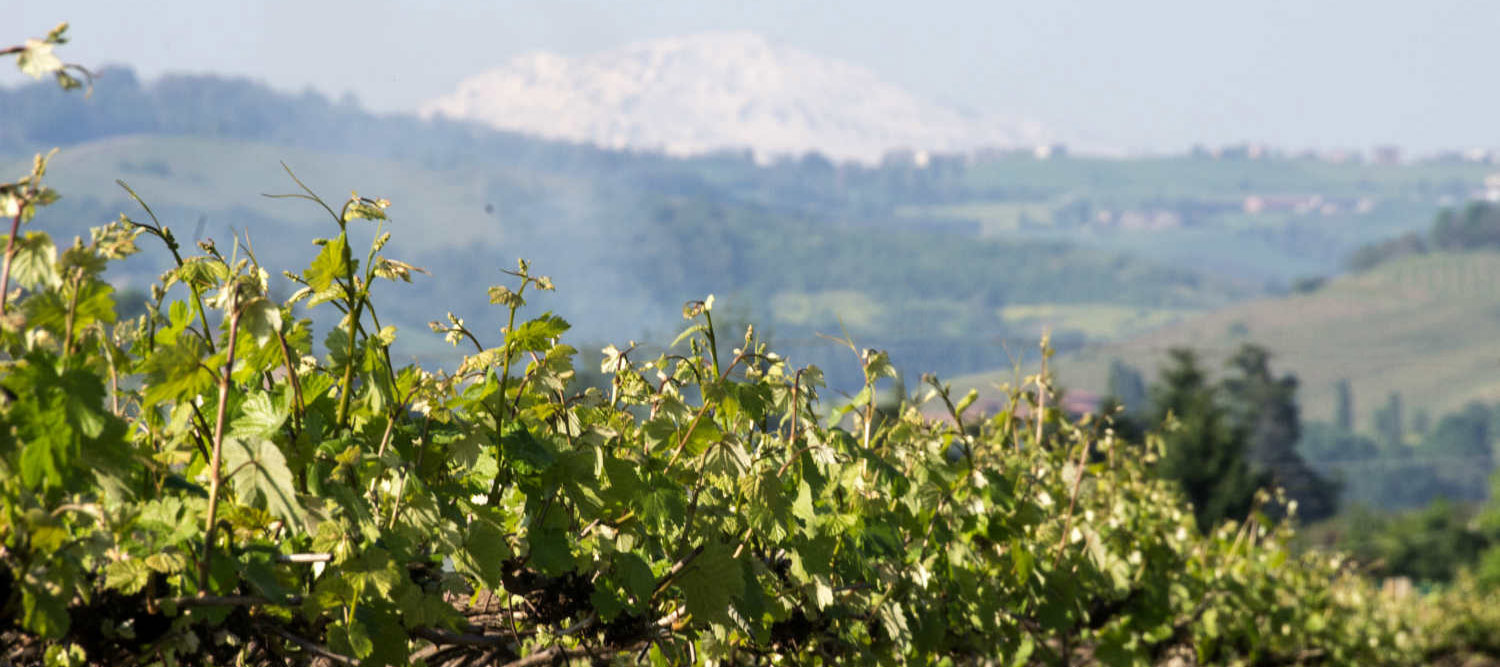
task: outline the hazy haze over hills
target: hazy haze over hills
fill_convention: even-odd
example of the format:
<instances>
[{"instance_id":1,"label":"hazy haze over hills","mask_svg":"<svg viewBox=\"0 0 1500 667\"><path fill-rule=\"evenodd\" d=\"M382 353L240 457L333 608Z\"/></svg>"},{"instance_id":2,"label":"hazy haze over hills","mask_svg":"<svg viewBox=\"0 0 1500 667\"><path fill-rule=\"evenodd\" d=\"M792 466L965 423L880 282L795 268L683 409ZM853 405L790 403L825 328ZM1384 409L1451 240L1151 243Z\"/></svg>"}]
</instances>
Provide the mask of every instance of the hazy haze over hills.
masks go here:
<instances>
[{"instance_id":1,"label":"hazy haze over hills","mask_svg":"<svg viewBox=\"0 0 1500 667\"><path fill-rule=\"evenodd\" d=\"M985 146L1028 146L1047 138L1040 125L967 115L920 99L863 68L774 43L750 32L714 32L633 44L620 49L574 58L539 51L516 57L504 65L462 81L455 92L422 106L422 115L479 120L495 127L614 148L639 148L686 156L726 149L751 148L761 158L817 151L835 159L874 162L890 149L956 151Z\"/></svg>"}]
</instances>

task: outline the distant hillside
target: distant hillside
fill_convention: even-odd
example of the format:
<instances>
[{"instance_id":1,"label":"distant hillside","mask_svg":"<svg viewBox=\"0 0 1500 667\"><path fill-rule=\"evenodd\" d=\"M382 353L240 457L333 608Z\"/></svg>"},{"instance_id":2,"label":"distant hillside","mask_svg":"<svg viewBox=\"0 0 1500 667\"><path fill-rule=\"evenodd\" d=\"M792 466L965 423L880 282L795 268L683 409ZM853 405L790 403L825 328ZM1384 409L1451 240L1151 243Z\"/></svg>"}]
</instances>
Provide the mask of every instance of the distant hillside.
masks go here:
<instances>
[{"instance_id":1,"label":"distant hillside","mask_svg":"<svg viewBox=\"0 0 1500 667\"><path fill-rule=\"evenodd\" d=\"M681 302L715 292L726 309L725 321L753 321L776 338L778 349L829 368L835 379L856 368L851 358L814 334L846 328L864 345L888 348L913 373L931 369L947 373L993 365L1005 359L1006 309L1025 303L1095 303L1109 298L1141 309L1198 310L1221 306L1243 295L1230 285L1199 274L1109 253L1045 241L977 240L949 233L891 227L877 232L809 212L774 208L708 190L641 189L614 178L519 169L433 169L404 161L215 138L136 135L75 144L62 150L48 175L65 198L36 223L62 242L121 213L143 216L113 181L122 177L144 197L185 242L211 237L226 248L234 230L249 231L261 260L276 268L299 268L310 256L309 239L332 233L326 214L307 202L261 197L295 188L279 164L285 161L309 185L336 203L352 189L392 199L389 255L433 270L410 285L381 286L391 293L388 317L420 345L413 354L440 350L423 325L450 309L487 331L500 326L483 290L521 255L569 289L534 299L536 308L556 310L575 324L580 340L626 335L668 339L678 325ZM114 278L123 285L143 285L159 262L128 260ZM1 168L18 174L26 164L19 160Z\"/></svg>"},{"instance_id":2,"label":"distant hillside","mask_svg":"<svg viewBox=\"0 0 1500 667\"><path fill-rule=\"evenodd\" d=\"M1118 358L1153 375L1173 345L1199 349L1210 367L1218 367L1242 342L1256 342L1272 350L1275 369L1295 373L1301 381L1299 394L1307 419L1329 421L1334 416L1334 383L1346 377L1353 387L1356 428L1368 430L1374 410L1385 402L1390 391L1398 391L1411 412L1426 409L1435 418L1474 400L1500 401L1500 252L1436 253L1397 259L1360 274L1338 277L1312 293L1239 304L1117 343L1094 346L1054 359L1060 382L1066 387L1098 394L1105 390L1109 363ZM1011 379L1010 370L964 377L956 382L981 388Z\"/></svg>"},{"instance_id":3,"label":"distant hillside","mask_svg":"<svg viewBox=\"0 0 1500 667\"><path fill-rule=\"evenodd\" d=\"M879 78L869 70L774 43L751 33L711 33L634 44L617 50L575 58L546 53L528 54L461 82L457 90L422 107L422 115L481 121L498 128L607 147L659 150L678 157L718 151L750 149L764 157L817 151L835 159L877 162L890 149L956 151L985 146L1030 146L1046 138L1039 125L971 117L923 100Z\"/></svg>"},{"instance_id":4,"label":"distant hillside","mask_svg":"<svg viewBox=\"0 0 1500 667\"><path fill-rule=\"evenodd\" d=\"M1007 153L968 160L936 155L930 163L836 164L815 155L762 167L741 152L680 159L644 151L616 151L531 137L464 121L376 115L311 92L288 96L251 81L210 76L172 76L141 82L127 69L106 69L90 99L38 84L0 90L0 165L18 175L32 151L64 147L53 176L66 197L39 222L63 238L135 208L112 183L117 176L133 183L185 238L228 239L230 228L251 230L264 260L305 258L303 240L326 224L309 206L257 196L291 188L278 163L284 160L324 195L338 200L352 189L393 199L393 255L434 269L434 276L390 289L410 298L389 303L412 329L452 308L480 327L497 328L483 292L520 255L565 285L586 286L536 303L569 316L580 339L639 335L643 340L670 339L682 301L714 292L736 320L753 320L775 334L777 347L836 372L852 365L845 352L814 335L848 329L862 345L887 348L903 369L951 375L1004 365L1012 352L1032 348L1041 327L1051 325L1062 349L1118 338L1257 295L1266 287L1333 271L1349 248L1424 226L1440 203L1471 195L1491 166L1334 164L1310 159L1212 159L1186 156L1121 160ZM1245 208L1252 197L1266 206L1255 214Z\"/></svg>"},{"instance_id":5,"label":"distant hillside","mask_svg":"<svg viewBox=\"0 0 1500 667\"><path fill-rule=\"evenodd\" d=\"M1500 249L1500 206L1488 201L1469 201L1460 211L1448 206L1439 212L1431 228L1425 235L1415 231L1393 238L1365 245L1352 253L1347 263L1351 270L1363 271L1394 259L1436 251L1453 251L1457 252L1487 249Z\"/></svg>"}]
</instances>

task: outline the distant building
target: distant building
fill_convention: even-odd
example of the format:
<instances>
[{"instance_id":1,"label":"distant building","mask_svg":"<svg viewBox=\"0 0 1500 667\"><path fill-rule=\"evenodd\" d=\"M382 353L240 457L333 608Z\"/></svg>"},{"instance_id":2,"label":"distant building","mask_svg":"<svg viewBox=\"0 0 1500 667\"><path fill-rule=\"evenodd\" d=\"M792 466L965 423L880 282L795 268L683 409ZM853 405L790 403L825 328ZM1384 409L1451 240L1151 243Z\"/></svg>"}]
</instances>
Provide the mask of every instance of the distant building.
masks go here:
<instances>
[{"instance_id":1,"label":"distant building","mask_svg":"<svg viewBox=\"0 0 1500 667\"><path fill-rule=\"evenodd\" d=\"M1463 151L1463 159L1467 162L1488 164L1494 162L1494 156L1493 152L1482 148L1471 148Z\"/></svg>"},{"instance_id":2,"label":"distant building","mask_svg":"<svg viewBox=\"0 0 1500 667\"><path fill-rule=\"evenodd\" d=\"M1059 143L1037 145L1033 151L1033 156L1039 160L1045 160L1053 158L1061 158L1067 156L1067 148L1065 144Z\"/></svg>"},{"instance_id":3,"label":"distant building","mask_svg":"<svg viewBox=\"0 0 1500 667\"><path fill-rule=\"evenodd\" d=\"M973 162L978 163L993 162L1020 157L1028 157L1033 155L1032 151L1021 148L1006 146L986 146L975 150L971 153Z\"/></svg>"},{"instance_id":4,"label":"distant building","mask_svg":"<svg viewBox=\"0 0 1500 667\"><path fill-rule=\"evenodd\" d=\"M1492 202L1500 202L1500 173L1492 173L1485 176L1483 183L1483 191L1482 198L1487 201Z\"/></svg>"},{"instance_id":5,"label":"distant building","mask_svg":"<svg viewBox=\"0 0 1500 667\"><path fill-rule=\"evenodd\" d=\"M1462 150L1442 150L1431 157L1430 162L1453 164L1470 163L1493 164L1497 162L1495 151L1480 148L1471 148Z\"/></svg>"},{"instance_id":6,"label":"distant building","mask_svg":"<svg viewBox=\"0 0 1500 667\"><path fill-rule=\"evenodd\" d=\"M1250 195L1244 198L1241 208L1246 214L1255 215L1263 213L1289 213L1297 215L1319 214L1325 216L1338 215L1347 212L1366 213L1373 209L1374 201L1368 198L1338 198L1319 195L1270 196L1262 195Z\"/></svg>"},{"instance_id":7,"label":"distant building","mask_svg":"<svg viewBox=\"0 0 1500 667\"><path fill-rule=\"evenodd\" d=\"M1327 149L1319 152L1319 159L1330 164L1360 163L1361 159L1358 151L1347 150L1343 149Z\"/></svg>"},{"instance_id":8,"label":"distant building","mask_svg":"<svg viewBox=\"0 0 1500 667\"><path fill-rule=\"evenodd\" d=\"M1270 147L1262 143L1242 143L1211 149L1208 154L1215 159L1236 160L1258 160L1272 158L1275 154Z\"/></svg>"},{"instance_id":9,"label":"distant building","mask_svg":"<svg viewBox=\"0 0 1500 667\"><path fill-rule=\"evenodd\" d=\"M909 167L914 164L916 153L913 149L907 148L893 148L884 152L879 165L884 168L898 168Z\"/></svg>"},{"instance_id":10,"label":"distant building","mask_svg":"<svg viewBox=\"0 0 1500 667\"><path fill-rule=\"evenodd\" d=\"M1398 146L1392 145L1382 145L1374 148L1372 152L1372 160L1375 164L1382 165L1397 165L1402 163L1402 151Z\"/></svg>"}]
</instances>

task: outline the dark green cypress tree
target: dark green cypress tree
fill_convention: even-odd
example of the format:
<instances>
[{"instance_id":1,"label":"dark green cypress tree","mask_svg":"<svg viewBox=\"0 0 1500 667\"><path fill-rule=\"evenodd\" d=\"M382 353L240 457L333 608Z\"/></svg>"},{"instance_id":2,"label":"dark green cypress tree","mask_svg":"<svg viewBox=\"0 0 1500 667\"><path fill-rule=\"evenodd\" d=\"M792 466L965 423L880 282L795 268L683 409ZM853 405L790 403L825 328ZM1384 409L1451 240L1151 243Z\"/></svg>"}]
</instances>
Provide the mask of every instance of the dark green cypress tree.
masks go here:
<instances>
[{"instance_id":1,"label":"dark green cypress tree","mask_svg":"<svg viewBox=\"0 0 1500 667\"><path fill-rule=\"evenodd\" d=\"M1122 406L1127 414L1138 415L1143 414L1149 407L1146 385L1140 371L1118 359L1111 361L1108 377L1108 388L1109 396L1117 404Z\"/></svg>"},{"instance_id":2,"label":"dark green cypress tree","mask_svg":"<svg viewBox=\"0 0 1500 667\"><path fill-rule=\"evenodd\" d=\"M1296 401L1297 378L1289 373L1278 378L1270 372L1270 352L1259 345L1245 344L1228 363L1230 374L1222 383L1225 398L1238 431L1244 433L1247 445L1246 454L1252 466L1267 473L1272 484L1284 489L1289 497L1299 503L1301 516L1311 521L1332 516L1337 510L1338 486L1311 468L1296 449L1301 436L1300 411Z\"/></svg>"},{"instance_id":3,"label":"dark green cypress tree","mask_svg":"<svg viewBox=\"0 0 1500 667\"><path fill-rule=\"evenodd\" d=\"M1164 433L1165 451L1157 470L1161 476L1178 482L1192 504L1198 524L1204 531L1227 518L1243 519L1252 506L1254 495L1265 479L1253 471L1246 457L1246 440L1244 432L1236 427L1229 413L1220 402L1217 389L1210 384L1194 353L1188 349L1174 348L1151 389L1153 423L1162 423L1169 415L1176 419L1176 428Z\"/></svg>"},{"instance_id":4,"label":"dark green cypress tree","mask_svg":"<svg viewBox=\"0 0 1500 667\"><path fill-rule=\"evenodd\" d=\"M1347 378L1341 378L1335 385L1337 395L1336 412L1335 418L1337 426L1344 432L1354 432L1354 412L1352 390L1351 384Z\"/></svg>"}]
</instances>

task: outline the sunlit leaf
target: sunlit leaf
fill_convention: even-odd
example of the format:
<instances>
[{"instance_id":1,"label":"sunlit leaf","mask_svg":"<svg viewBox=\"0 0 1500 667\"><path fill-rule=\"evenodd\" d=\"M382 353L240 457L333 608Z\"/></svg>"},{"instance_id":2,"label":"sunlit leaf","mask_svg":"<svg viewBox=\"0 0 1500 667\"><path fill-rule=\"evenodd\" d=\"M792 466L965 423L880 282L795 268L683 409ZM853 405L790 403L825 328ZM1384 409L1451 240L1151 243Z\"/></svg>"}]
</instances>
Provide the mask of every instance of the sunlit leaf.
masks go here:
<instances>
[{"instance_id":1,"label":"sunlit leaf","mask_svg":"<svg viewBox=\"0 0 1500 667\"><path fill-rule=\"evenodd\" d=\"M27 289L34 289L40 286L55 288L62 284L56 268L57 251L49 236L42 232L27 232L19 237L15 245L15 252L11 265L11 279L17 284Z\"/></svg>"},{"instance_id":2,"label":"sunlit leaf","mask_svg":"<svg viewBox=\"0 0 1500 667\"><path fill-rule=\"evenodd\" d=\"M240 503L251 505L262 500L271 514L291 524L306 526L307 522L306 510L298 499L292 474L280 449L270 440L263 438L234 436L225 438L223 445L223 464L227 473L234 474L231 479Z\"/></svg>"}]
</instances>

